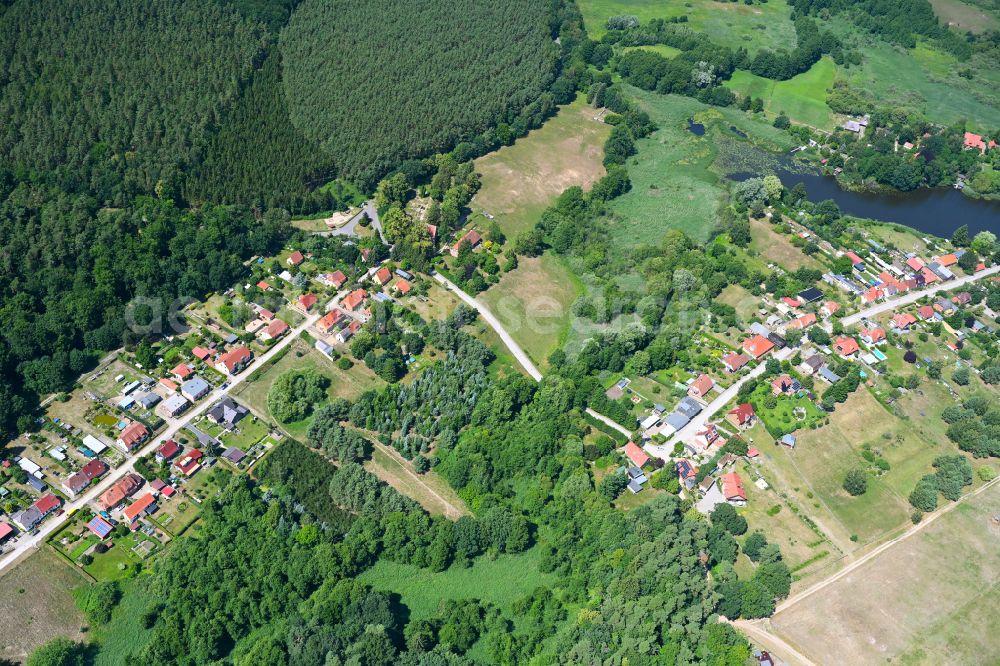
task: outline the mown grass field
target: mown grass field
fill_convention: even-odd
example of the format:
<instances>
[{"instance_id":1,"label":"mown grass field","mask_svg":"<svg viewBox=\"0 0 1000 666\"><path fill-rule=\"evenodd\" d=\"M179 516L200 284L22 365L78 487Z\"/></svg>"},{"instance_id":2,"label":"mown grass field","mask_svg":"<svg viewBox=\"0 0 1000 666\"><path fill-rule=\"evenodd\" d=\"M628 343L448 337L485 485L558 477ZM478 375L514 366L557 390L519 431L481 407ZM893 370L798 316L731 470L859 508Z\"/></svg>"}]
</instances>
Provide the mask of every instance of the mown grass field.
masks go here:
<instances>
[{"instance_id":1,"label":"mown grass field","mask_svg":"<svg viewBox=\"0 0 1000 666\"><path fill-rule=\"evenodd\" d=\"M553 255L547 254L537 258L521 258L517 269L503 275L499 283L477 297L485 303L508 331L537 365L544 366L547 362L547 357L565 341L572 316L571 309L572 303L582 291L582 285L560 259Z\"/></svg>"},{"instance_id":2,"label":"mown grass field","mask_svg":"<svg viewBox=\"0 0 1000 666\"><path fill-rule=\"evenodd\" d=\"M500 555L493 559L478 557L470 568L452 567L439 573L409 565L399 564L382 559L373 567L358 577L359 581L378 590L399 593L403 604L409 608L411 620L431 618L436 616L444 601L450 599L479 599L504 607L531 592L538 586L553 583L555 576L537 571L541 552L536 548L517 555Z\"/></svg>"},{"instance_id":3,"label":"mown grass field","mask_svg":"<svg viewBox=\"0 0 1000 666\"><path fill-rule=\"evenodd\" d=\"M982 33L988 30L994 30L1000 28L1000 20L995 13L988 12L977 6L958 0L929 0L939 19L954 29L964 32Z\"/></svg>"},{"instance_id":4,"label":"mown grass field","mask_svg":"<svg viewBox=\"0 0 1000 666\"><path fill-rule=\"evenodd\" d=\"M371 459L365 463L365 467L381 479L408 497L416 501L431 515L441 515L454 519L470 513L462 500L446 482L432 470L424 474L417 474L409 463L405 461L393 450L380 444L376 444Z\"/></svg>"},{"instance_id":5,"label":"mown grass field","mask_svg":"<svg viewBox=\"0 0 1000 666\"><path fill-rule=\"evenodd\" d=\"M578 185L587 189L605 174L603 163L603 147L612 127L595 118L597 111L588 105L582 94L572 103L563 108L540 128L531 132L511 145L476 160L475 168L482 176L482 186L472 203L472 209L494 215L503 232L510 236L533 227L546 207L567 188Z\"/></svg>"},{"instance_id":6,"label":"mown grass field","mask_svg":"<svg viewBox=\"0 0 1000 666\"><path fill-rule=\"evenodd\" d=\"M51 551L44 547L28 557L0 578L0 660L21 661L35 648L56 636L64 636L81 641L85 635L79 630L88 623L75 605L72 596L72 590L89 582L81 574Z\"/></svg>"},{"instance_id":7,"label":"mown grass field","mask_svg":"<svg viewBox=\"0 0 1000 666\"><path fill-rule=\"evenodd\" d=\"M789 236L776 232L769 220L751 219L751 230L752 238L750 249L764 257L768 261L780 266L789 271L794 271L803 267L814 269L823 269L822 264L803 252L790 241Z\"/></svg>"},{"instance_id":8,"label":"mown grass field","mask_svg":"<svg viewBox=\"0 0 1000 666\"><path fill-rule=\"evenodd\" d=\"M705 241L717 223L716 210L728 197L722 178L723 168L716 163L720 160L733 163L758 157L761 153L755 145L785 151L791 143L787 135L775 129L768 123L733 108L711 108L691 98L674 95L664 95L628 88L629 94L658 126L658 131L637 142L638 154L628 160L632 190L612 202L613 217L607 221L609 231L616 244L622 247L659 243L666 231L672 228L679 229L698 241ZM691 117L706 125L705 135L699 137L688 130L688 121ZM748 139L737 139L732 127L746 134Z\"/></svg>"},{"instance_id":9,"label":"mown grass field","mask_svg":"<svg viewBox=\"0 0 1000 666\"><path fill-rule=\"evenodd\" d=\"M753 52L761 48L794 48L796 41L794 27L790 19L791 10L784 0L772 0L763 4L747 5L743 3L717 2L713 0L581 0L578 4L583 15L588 34L594 39L599 39L606 31L606 22L609 17L619 15L635 15L643 22L656 18L667 19L684 15L688 16L688 25L695 30L705 32L716 42L730 45L736 48L742 46Z\"/></svg>"},{"instance_id":10,"label":"mown grass field","mask_svg":"<svg viewBox=\"0 0 1000 666\"><path fill-rule=\"evenodd\" d=\"M826 103L828 89L832 86L837 70L836 65L830 57L824 57L807 71L786 81L776 81L758 76L739 69L725 85L740 94L763 99L765 111L769 116L775 116L784 111L792 121L827 130L832 129L836 124L834 115Z\"/></svg>"},{"instance_id":11,"label":"mown grass field","mask_svg":"<svg viewBox=\"0 0 1000 666\"><path fill-rule=\"evenodd\" d=\"M991 518L1000 512L1000 485L994 484L982 493L966 501L913 536L898 543L850 573L771 619L771 628L815 663L834 663L849 655L851 664L962 664L995 663L996 638L1000 625L1000 533Z\"/></svg>"},{"instance_id":12,"label":"mown grass field","mask_svg":"<svg viewBox=\"0 0 1000 666\"><path fill-rule=\"evenodd\" d=\"M656 44L652 45L648 45L632 46L623 48L622 51L626 52L638 50L646 51L656 53L668 59L672 58L681 53L680 49L662 44Z\"/></svg>"}]
</instances>

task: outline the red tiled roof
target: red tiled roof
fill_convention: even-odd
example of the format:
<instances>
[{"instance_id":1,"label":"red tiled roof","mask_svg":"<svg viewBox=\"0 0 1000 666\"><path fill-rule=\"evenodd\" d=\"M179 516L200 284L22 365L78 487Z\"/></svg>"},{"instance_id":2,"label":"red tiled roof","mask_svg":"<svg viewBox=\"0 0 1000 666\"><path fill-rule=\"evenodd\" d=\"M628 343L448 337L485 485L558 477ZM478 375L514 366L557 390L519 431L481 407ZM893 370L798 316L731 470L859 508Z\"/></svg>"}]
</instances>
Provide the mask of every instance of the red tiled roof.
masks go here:
<instances>
[{"instance_id":1,"label":"red tiled roof","mask_svg":"<svg viewBox=\"0 0 1000 666\"><path fill-rule=\"evenodd\" d=\"M919 271L924 268L924 264L919 258L911 257L906 260L906 265L914 271Z\"/></svg>"},{"instance_id":2,"label":"red tiled roof","mask_svg":"<svg viewBox=\"0 0 1000 666\"><path fill-rule=\"evenodd\" d=\"M769 352L775 346L772 342L760 335L756 335L743 342L743 349L754 358L758 358Z\"/></svg>"},{"instance_id":3,"label":"red tiled roof","mask_svg":"<svg viewBox=\"0 0 1000 666\"><path fill-rule=\"evenodd\" d=\"M730 352L722 357L722 362L733 371L738 370L743 367L749 362L749 358L745 355L734 352Z\"/></svg>"},{"instance_id":4,"label":"red tiled roof","mask_svg":"<svg viewBox=\"0 0 1000 666\"><path fill-rule=\"evenodd\" d=\"M856 341L851 337L844 336L834 341L834 349L842 356L848 356L859 351L859 347Z\"/></svg>"},{"instance_id":5,"label":"red tiled roof","mask_svg":"<svg viewBox=\"0 0 1000 666\"><path fill-rule=\"evenodd\" d=\"M727 413L732 416L739 425L745 425L755 414L755 412L752 405L748 403L743 403L738 405Z\"/></svg>"},{"instance_id":6,"label":"red tiled roof","mask_svg":"<svg viewBox=\"0 0 1000 666\"><path fill-rule=\"evenodd\" d=\"M343 315L340 310L334 309L329 312L319 321L317 325L319 329L327 333L331 331L338 322L342 319Z\"/></svg>"},{"instance_id":7,"label":"red tiled roof","mask_svg":"<svg viewBox=\"0 0 1000 666\"><path fill-rule=\"evenodd\" d=\"M792 320L786 324L786 329L790 329L794 330L806 328L816 323L817 319L815 313L808 313Z\"/></svg>"},{"instance_id":8,"label":"red tiled roof","mask_svg":"<svg viewBox=\"0 0 1000 666\"><path fill-rule=\"evenodd\" d=\"M207 359L211 354L210 350L199 346L197 346L192 349L192 354L198 359L203 361Z\"/></svg>"},{"instance_id":9,"label":"red tiled roof","mask_svg":"<svg viewBox=\"0 0 1000 666\"><path fill-rule=\"evenodd\" d=\"M34 503L33 506L44 515L45 515L58 508L61 504L61 500L55 495L50 493L43 496Z\"/></svg>"},{"instance_id":10,"label":"red tiled roof","mask_svg":"<svg viewBox=\"0 0 1000 666\"><path fill-rule=\"evenodd\" d=\"M309 293L298 296L298 300L299 304L307 311L311 309L316 303L318 299L314 294Z\"/></svg>"},{"instance_id":11,"label":"red tiled roof","mask_svg":"<svg viewBox=\"0 0 1000 666\"><path fill-rule=\"evenodd\" d=\"M868 329L861 329L862 336L870 340L872 343L881 341L886 339L886 334L883 328L879 327Z\"/></svg>"},{"instance_id":12,"label":"red tiled roof","mask_svg":"<svg viewBox=\"0 0 1000 666\"><path fill-rule=\"evenodd\" d=\"M858 255L852 251L845 252L845 256L849 258L853 265L864 263L862 259Z\"/></svg>"},{"instance_id":13,"label":"red tiled roof","mask_svg":"<svg viewBox=\"0 0 1000 666\"><path fill-rule=\"evenodd\" d=\"M367 292L363 289L359 288L349 294L343 299L342 304L347 310L353 311L362 303L367 296Z\"/></svg>"},{"instance_id":14,"label":"red tiled roof","mask_svg":"<svg viewBox=\"0 0 1000 666\"><path fill-rule=\"evenodd\" d=\"M185 363L180 363L172 369L171 374L175 375L181 379L184 379L193 373L193 369Z\"/></svg>"},{"instance_id":15,"label":"red tiled roof","mask_svg":"<svg viewBox=\"0 0 1000 666\"><path fill-rule=\"evenodd\" d=\"M954 253L950 253L938 257L938 263L942 266L946 267L951 266L957 263L958 259Z\"/></svg>"},{"instance_id":16,"label":"red tiled roof","mask_svg":"<svg viewBox=\"0 0 1000 666\"><path fill-rule=\"evenodd\" d=\"M272 339L281 335L288 330L289 326L284 320L276 319L266 327L266 334Z\"/></svg>"},{"instance_id":17,"label":"red tiled roof","mask_svg":"<svg viewBox=\"0 0 1000 666\"><path fill-rule=\"evenodd\" d=\"M104 509L108 509L117 505L137 491L142 486L144 479L137 474L130 473L118 481L109 489L102 494L98 502Z\"/></svg>"},{"instance_id":18,"label":"red tiled roof","mask_svg":"<svg viewBox=\"0 0 1000 666\"><path fill-rule=\"evenodd\" d=\"M741 477L735 472L729 472L721 476L721 480L723 493L727 500L736 499L746 501L746 494Z\"/></svg>"},{"instance_id":19,"label":"red tiled roof","mask_svg":"<svg viewBox=\"0 0 1000 666\"><path fill-rule=\"evenodd\" d=\"M144 424L138 421L133 421L121 431L119 438L126 447L130 449L143 440L148 435L148 431Z\"/></svg>"},{"instance_id":20,"label":"red tiled roof","mask_svg":"<svg viewBox=\"0 0 1000 666\"><path fill-rule=\"evenodd\" d=\"M690 384L689 389L696 391L698 395L705 395L714 386L714 382L711 377L704 373L700 375Z\"/></svg>"},{"instance_id":21,"label":"red tiled roof","mask_svg":"<svg viewBox=\"0 0 1000 666\"><path fill-rule=\"evenodd\" d=\"M395 284L396 290L403 294L407 294L411 291L412 287L410 283L406 280L401 278Z\"/></svg>"},{"instance_id":22,"label":"red tiled roof","mask_svg":"<svg viewBox=\"0 0 1000 666\"><path fill-rule=\"evenodd\" d=\"M333 283L335 287L339 288L346 282L347 278L345 274L342 271L338 270L333 273L329 275L329 280Z\"/></svg>"},{"instance_id":23,"label":"red tiled roof","mask_svg":"<svg viewBox=\"0 0 1000 666\"><path fill-rule=\"evenodd\" d=\"M976 134L969 132L965 132L963 144L965 148L971 148L980 150L981 152L985 152L986 148L986 144L983 140L981 135Z\"/></svg>"},{"instance_id":24,"label":"red tiled roof","mask_svg":"<svg viewBox=\"0 0 1000 666\"><path fill-rule=\"evenodd\" d=\"M231 374L242 363L250 359L251 353L249 349L245 346L238 346L223 354L219 358L219 363L223 364Z\"/></svg>"},{"instance_id":25,"label":"red tiled roof","mask_svg":"<svg viewBox=\"0 0 1000 666\"><path fill-rule=\"evenodd\" d=\"M168 439L157 449L156 453L163 459L168 460L178 454L181 450L180 445L172 439Z\"/></svg>"},{"instance_id":26,"label":"red tiled roof","mask_svg":"<svg viewBox=\"0 0 1000 666\"><path fill-rule=\"evenodd\" d=\"M747 456L750 458L755 458L759 456L760 454L759 450L753 447L750 447L747 452Z\"/></svg>"},{"instance_id":27,"label":"red tiled roof","mask_svg":"<svg viewBox=\"0 0 1000 666\"><path fill-rule=\"evenodd\" d=\"M646 464L650 458L642 449L633 442L629 441L624 448L624 452L626 456L635 466L640 467Z\"/></svg>"},{"instance_id":28,"label":"red tiled roof","mask_svg":"<svg viewBox=\"0 0 1000 666\"><path fill-rule=\"evenodd\" d=\"M933 318L935 313L933 307L929 305L925 305L918 308L917 311L918 315L925 320Z\"/></svg>"},{"instance_id":29,"label":"red tiled roof","mask_svg":"<svg viewBox=\"0 0 1000 666\"><path fill-rule=\"evenodd\" d=\"M384 286L391 278L392 274L390 270L386 267L382 267L374 275L375 279L379 284Z\"/></svg>"},{"instance_id":30,"label":"red tiled roof","mask_svg":"<svg viewBox=\"0 0 1000 666\"><path fill-rule=\"evenodd\" d=\"M0 541L4 540L8 536L13 533L14 529L11 525L5 522L0 522Z\"/></svg>"},{"instance_id":31,"label":"red tiled roof","mask_svg":"<svg viewBox=\"0 0 1000 666\"><path fill-rule=\"evenodd\" d=\"M828 313L832 315L836 312L841 309L840 304L835 301L829 300L824 303L824 307Z\"/></svg>"},{"instance_id":32,"label":"red tiled roof","mask_svg":"<svg viewBox=\"0 0 1000 666\"><path fill-rule=\"evenodd\" d=\"M257 283L257 287L263 291L267 291L271 289L271 287L268 282L262 280Z\"/></svg>"},{"instance_id":33,"label":"red tiled roof","mask_svg":"<svg viewBox=\"0 0 1000 666\"><path fill-rule=\"evenodd\" d=\"M183 474L188 475L198 466L198 462L204 455L199 449L192 449L175 463L175 465Z\"/></svg>"},{"instance_id":34,"label":"red tiled roof","mask_svg":"<svg viewBox=\"0 0 1000 666\"><path fill-rule=\"evenodd\" d=\"M904 329L918 321L911 313L898 313L893 318L893 323L896 328Z\"/></svg>"},{"instance_id":35,"label":"red tiled roof","mask_svg":"<svg viewBox=\"0 0 1000 666\"><path fill-rule=\"evenodd\" d=\"M134 521L152 505L155 503L155 498L151 493L147 493L141 497L124 509L123 514L130 523Z\"/></svg>"},{"instance_id":36,"label":"red tiled roof","mask_svg":"<svg viewBox=\"0 0 1000 666\"><path fill-rule=\"evenodd\" d=\"M292 265L298 265L303 262L304 258L300 251L296 250L291 253L288 260Z\"/></svg>"},{"instance_id":37,"label":"red tiled roof","mask_svg":"<svg viewBox=\"0 0 1000 666\"><path fill-rule=\"evenodd\" d=\"M783 303L788 306L793 308L797 308L801 306L801 302L797 299L786 296L782 298Z\"/></svg>"}]
</instances>

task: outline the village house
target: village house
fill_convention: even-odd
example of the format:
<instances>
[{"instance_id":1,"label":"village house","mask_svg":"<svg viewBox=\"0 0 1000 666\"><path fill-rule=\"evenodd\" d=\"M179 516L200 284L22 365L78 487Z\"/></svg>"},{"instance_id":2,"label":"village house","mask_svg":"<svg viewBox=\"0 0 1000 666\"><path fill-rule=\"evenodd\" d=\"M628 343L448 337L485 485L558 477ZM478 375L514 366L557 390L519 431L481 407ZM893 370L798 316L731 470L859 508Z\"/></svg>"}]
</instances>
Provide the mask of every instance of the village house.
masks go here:
<instances>
[{"instance_id":1,"label":"village house","mask_svg":"<svg viewBox=\"0 0 1000 666\"><path fill-rule=\"evenodd\" d=\"M338 289L346 283L347 277L342 271L338 270L332 273L325 273L318 276L317 279L320 283Z\"/></svg>"},{"instance_id":2,"label":"village house","mask_svg":"<svg viewBox=\"0 0 1000 666\"><path fill-rule=\"evenodd\" d=\"M880 327L874 327L870 328L862 328L860 331L860 335L863 341L869 345L874 345L882 343L886 341L886 333L884 329Z\"/></svg>"},{"instance_id":3,"label":"village house","mask_svg":"<svg viewBox=\"0 0 1000 666\"><path fill-rule=\"evenodd\" d=\"M181 385L181 395L193 403L207 394L211 388L207 381L200 377L194 377Z\"/></svg>"},{"instance_id":4,"label":"village house","mask_svg":"<svg viewBox=\"0 0 1000 666\"><path fill-rule=\"evenodd\" d=\"M336 341L342 344L346 343L354 335L360 330L362 325L361 322L354 320L349 325L338 331L335 337Z\"/></svg>"},{"instance_id":5,"label":"village house","mask_svg":"<svg viewBox=\"0 0 1000 666\"><path fill-rule=\"evenodd\" d=\"M728 373L736 372L746 366L749 362L749 357L743 354L733 352L729 352L721 358L721 361Z\"/></svg>"},{"instance_id":6,"label":"village house","mask_svg":"<svg viewBox=\"0 0 1000 666\"><path fill-rule=\"evenodd\" d=\"M774 347L774 343L767 338L760 335L756 335L743 342L742 348L748 355L754 359L758 359L770 352Z\"/></svg>"},{"instance_id":7,"label":"village house","mask_svg":"<svg viewBox=\"0 0 1000 666\"><path fill-rule=\"evenodd\" d=\"M116 444L126 452L130 452L137 446L149 437L149 432L145 425L138 421L133 421L120 432Z\"/></svg>"},{"instance_id":8,"label":"village house","mask_svg":"<svg viewBox=\"0 0 1000 666\"><path fill-rule=\"evenodd\" d=\"M788 433L779 438L777 443L788 447L794 449L796 444L796 439L794 435L790 433Z\"/></svg>"},{"instance_id":9,"label":"village house","mask_svg":"<svg viewBox=\"0 0 1000 666\"><path fill-rule=\"evenodd\" d=\"M696 479L699 469L695 467L691 461L684 459L679 459L675 464L675 468L678 475L678 479L681 485L689 491L696 485Z\"/></svg>"},{"instance_id":10,"label":"village house","mask_svg":"<svg viewBox=\"0 0 1000 666\"><path fill-rule=\"evenodd\" d=\"M28 531L32 529L49 514L57 509L62 503L60 499L53 494L49 493L39 499L26 509L11 515L11 520L23 531Z\"/></svg>"},{"instance_id":11,"label":"village house","mask_svg":"<svg viewBox=\"0 0 1000 666\"><path fill-rule=\"evenodd\" d=\"M721 475L719 481L722 493L726 501L735 506L745 506L747 503L747 498L741 477L735 472L730 472Z\"/></svg>"},{"instance_id":12,"label":"village house","mask_svg":"<svg viewBox=\"0 0 1000 666\"><path fill-rule=\"evenodd\" d=\"M261 280L256 285L259 290L266 292L272 289L267 281Z\"/></svg>"},{"instance_id":13,"label":"village house","mask_svg":"<svg viewBox=\"0 0 1000 666\"><path fill-rule=\"evenodd\" d=\"M231 397L225 396L209 409L206 415L209 421L230 430L249 413L247 408L240 404L235 402Z\"/></svg>"},{"instance_id":14,"label":"village house","mask_svg":"<svg viewBox=\"0 0 1000 666\"><path fill-rule=\"evenodd\" d=\"M175 395L169 397L160 404L156 410L157 415L164 419L170 419L175 418L184 412L190 405L189 400L182 395ZM185 382L186 385L191 382Z\"/></svg>"},{"instance_id":15,"label":"village house","mask_svg":"<svg viewBox=\"0 0 1000 666\"><path fill-rule=\"evenodd\" d=\"M298 296L297 302L301 310L308 313L317 302L317 297L311 293L306 293Z\"/></svg>"},{"instance_id":16,"label":"village house","mask_svg":"<svg viewBox=\"0 0 1000 666\"><path fill-rule=\"evenodd\" d=\"M848 358L859 352L859 344L851 337L846 336L835 339L833 347L835 352L843 358Z\"/></svg>"},{"instance_id":17,"label":"village house","mask_svg":"<svg viewBox=\"0 0 1000 666\"><path fill-rule=\"evenodd\" d=\"M192 354L199 360L205 362L211 355L211 350L198 346L197 346L192 349Z\"/></svg>"},{"instance_id":18,"label":"village house","mask_svg":"<svg viewBox=\"0 0 1000 666\"><path fill-rule=\"evenodd\" d=\"M320 319L316 326L321 333L328 335L338 328L338 326L344 317L343 313L339 309L334 309L329 312Z\"/></svg>"},{"instance_id":19,"label":"village house","mask_svg":"<svg viewBox=\"0 0 1000 666\"><path fill-rule=\"evenodd\" d=\"M715 444L720 441L721 437L715 425L709 424L695 434L690 443L691 448L697 453L702 453Z\"/></svg>"},{"instance_id":20,"label":"village house","mask_svg":"<svg viewBox=\"0 0 1000 666\"><path fill-rule=\"evenodd\" d=\"M917 321L916 317L909 313L897 313L892 320L893 328L898 332L903 332L908 331L909 327L916 323Z\"/></svg>"},{"instance_id":21,"label":"village house","mask_svg":"<svg viewBox=\"0 0 1000 666\"><path fill-rule=\"evenodd\" d=\"M146 493L124 509L123 514L124 522L135 528L137 522L140 517L153 513L157 510L156 497L151 493Z\"/></svg>"},{"instance_id":22,"label":"village house","mask_svg":"<svg viewBox=\"0 0 1000 666\"><path fill-rule=\"evenodd\" d=\"M748 403L742 403L733 408L727 413L726 418L731 424L741 429L746 429L752 426L755 420L755 412L753 406Z\"/></svg>"},{"instance_id":23,"label":"village house","mask_svg":"<svg viewBox=\"0 0 1000 666\"><path fill-rule=\"evenodd\" d=\"M394 290L402 296L404 296L410 293L412 289L412 284L405 279L399 278L394 285Z\"/></svg>"},{"instance_id":24,"label":"village house","mask_svg":"<svg viewBox=\"0 0 1000 666\"><path fill-rule=\"evenodd\" d=\"M284 335L289 329L288 323L280 319L275 319L259 334L259 338L264 341L268 341L277 339Z\"/></svg>"},{"instance_id":25,"label":"village house","mask_svg":"<svg viewBox=\"0 0 1000 666\"><path fill-rule=\"evenodd\" d=\"M979 150L983 155L989 149L994 149L997 145L996 141L991 140L987 143L982 136L971 132L965 132L963 140L963 148Z\"/></svg>"},{"instance_id":26,"label":"village house","mask_svg":"<svg viewBox=\"0 0 1000 666\"><path fill-rule=\"evenodd\" d=\"M245 325L245 329L248 333L253 334L257 333L261 329L268 324L262 319L258 318L249 322Z\"/></svg>"},{"instance_id":27,"label":"village house","mask_svg":"<svg viewBox=\"0 0 1000 666\"><path fill-rule=\"evenodd\" d=\"M820 309L821 314L822 314L826 317L832 317L835 313L841 309L840 304L835 301L827 300Z\"/></svg>"},{"instance_id":28,"label":"village house","mask_svg":"<svg viewBox=\"0 0 1000 666\"><path fill-rule=\"evenodd\" d=\"M172 369L171 374L181 381L185 380L188 377L195 371L191 366L185 363L181 363Z\"/></svg>"},{"instance_id":29,"label":"village house","mask_svg":"<svg viewBox=\"0 0 1000 666\"><path fill-rule=\"evenodd\" d=\"M708 375L703 373L694 380L691 383L688 388L688 395L697 398L702 398L714 387L714 381Z\"/></svg>"},{"instance_id":30,"label":"village house","mask_svg":"<svg viewBox=\"0 0 1000 666\"><path fill-rule=\"evenodd\" d=\"M933 307L929 305L920 306L917 310L917 314L922 320L927 321L935 319L935 311Z\"/></svg>"},{"instance_id":31,"label":"village house","mask_svg":"<svg viewBox=\"0 0 1000 666\"><path fill-rule=\"evenodd\" d=\"M110 510L122 503L126 498L130 497L141 488L144 483L144 479L140 475L133 473L127 474L101 495L97 502L98 506L104 510Z\"/></svg>"},{"instance_id":32,"label":"village house","mask_svg":"<svg viewBox=\"0 0 1000 666\"><path fill-rule=\"evenodd\" d=\"M110 522L100 515L96 515L87 524L87 528L102 541L112 533L114 527Z\"/></svg>"},{"instance_id":33,"label":"village house","mask_svg":"<svg viewBox=\"0 0 1000 666\"><path fill-rule=\"evenodd\" d=\"M788 296L784 296L781 300L783 304L790 308L795 309L799 308L802 304L797 298L793 298Z\"/></svg>"},{"instance_id":34,"label":"village house","mask_svg":"<svg viewBox=\"0 0 1000 666\"><path fill-rule=\"evenodd\" d=\"M367 296L367 292L363 289L359 288L345 296L341 303L342 306L348 311L352 312L357 310L358 308L364 301Z\"/></svg>"},{"instance_id":35,"label":"village house","mask_svg":"<svg viewBox=\"0 0 1000 666\"><path fill-rule=\"evenodd\" d=\"M799 369L804 373L810 375L816 374L825 364L825 359L819 354L815 354L806 359L799 365Z\"/></svg>"},{"instance_id":36,"label":"village house","mask_svg":"<svg viewBox=\"0 0 1000 666\"><path fill-rule=\"evenodd\" d=\"M786 374L782 374L774 379L771 383L772 392L775 396L791 393L798 390L801 387L798 381Z\"/></svg>"},{"instance_id":37,"label":"village house","mask_svg":"<svg viewBox=\"0 0 1000 666\"><path fill-rule=\"evenodd\" d=\"M374 274L373 278L377 284L384 287L392 278L392 273L387 267L383 266Z\"/></svg>"},{"instance_id":38,"label":"village house","mask_svg":"<svg viewBox=\"0 0 1000 666\"><path fill-rule=\"evenodd\" d=\"M156 461L161 464L172 459L182 451L181 447L177 442L172 439L168 439L156 449L155 457Z\"/></svg>"},{"instance_id":39,"label":"village house","mask_svg":"<svg viewBox=\"0 0 1000 666\"><path fill-rule=\"evenodd\" d=\"M286 263L291 266L298 266L305 260L303 255L300 251L296 250L289 255L290 256L286 259Z\"/></svg>"},{"instance_id":40,"label":"village house","mask_svg":"<svg viewBox=\"0 0 1000 666\"><path fill-rule=\"evenodd\" d=\"M92 459L85 464L80 470L68 477L63 484L63 488L69 496L74 497L88 486L93 480L98 478L104 474L108 468L106 464L99 459Z\"/></svg>"},{"instance_id":41,"label":"village house","mask_svg":"<svg viewBox=\"0 0 1000 666\"><path fill-rule=\"evenodd\" d=\"M191 449L174 463L174 467L183 475L187 477L193 476L201 467L200 461L204 456L203 452L197 449Z\"/></svg>"},{"instance_id":42,"label":"village house","mask_svg":"<svg viewBox=\"0 0 1000 666\"><path fill-rule=\"evenodd\" d=\"M972 301L972 297L971 293L967 291L963 291L956 294L951 299L954 304L961 306L968 305Z\"/></svg>"},{"instance_id":43,"label":"village house","mask_svg":"<svg viewBox=\"0 0 1000 666\"><path fill-rule=\"evenodd\" d=\"M457 242L453 246L450 250L451 257L457 257L459 253L459 249L463 243L467 244L470 249L475 249L480 243L482 239L481 235L475 230L470 230Z\"/></svg>"},{"instance_id":44,"label":"village house","mask_svg":"<svg viewBox=\"0 0 1000 666\"><path fill-rule=\"evenodd\" d=\"M637 445L634 442L630 441L624 446L624 454L634 466L641 468L650 460L650 457Z\"/></svg>"},{"instance_id":45,"label":"village house","mask_svg":"<svg viewBox=\"0 0 1000 666\"><path fill-rule=\"evenodd\" d=\"M242 371L252 360L252 352L245 346L241 345L232 349L225 353L219 356L215 366L218 371L227 375L235 375Z\"/></svg>"},{"instance_id":46,"label":"village house","mask_svg":"<svg viewBox=\"0 0 1000 666\"><path fill-rule=\"evenodd\" d=\"M159 379L159 384L169 396L177 391L178 386L175 382L171 380L166 378Z\"/></svg>"}]
</instances>

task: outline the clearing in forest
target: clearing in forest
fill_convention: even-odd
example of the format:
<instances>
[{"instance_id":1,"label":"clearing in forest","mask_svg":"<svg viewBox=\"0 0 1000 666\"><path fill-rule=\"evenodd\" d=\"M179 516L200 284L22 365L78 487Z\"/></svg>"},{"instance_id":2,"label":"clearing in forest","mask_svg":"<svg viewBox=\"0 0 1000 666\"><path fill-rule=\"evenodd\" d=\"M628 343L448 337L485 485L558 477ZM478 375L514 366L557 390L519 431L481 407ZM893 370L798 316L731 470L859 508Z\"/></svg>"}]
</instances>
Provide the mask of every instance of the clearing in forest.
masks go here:
<instances>
[{"instance_id":1,"label":"clearing in forest","mask_svg":"<svg viewBox=\"0 0 1000 666\"><path fill-rule=\"evenodd\" d=\"M1000 512L1000 485L994 484L906 539L899 542L847 574L775 616L770 620L771 630L816 663L834 663L849 655L852 664L984 663L993 660L985 655L994 654L1000 625L1000 529L995 519Z\"/></svg>"},{"instance_id":2,"label":"clearing in forest","mask_svg":"<svg viewBox=\"0 0 1000 666\"><path fill-rule=\"evenodd\" d=\"M569 271L560 259L550 254L535 258L520 258L518 268L503 275L499 283L479 296L506 329L537 365L542 366L546 364L548 356L564 343L572 316L571 309L573 302L583 289L577 278Z\"/></svg>"},{"instance_id":3,"label":"clearing in forest","mask_svg":"<svg viewBox=\"0 0 1000 666\"><path fill-rule=\"evenodd\" d=\"M605 174L603 162L603 145L612 127L597 119L598 111L587 104L581 95L577 100L563 108L540 128L531 132L511 145L476 160L475 168L482 176L482 185L473 202L474 209L494 215L502 230L509 236L532 228L546 208L567 188L577 185L587 189Z\"/></svg>"}]
</instances>

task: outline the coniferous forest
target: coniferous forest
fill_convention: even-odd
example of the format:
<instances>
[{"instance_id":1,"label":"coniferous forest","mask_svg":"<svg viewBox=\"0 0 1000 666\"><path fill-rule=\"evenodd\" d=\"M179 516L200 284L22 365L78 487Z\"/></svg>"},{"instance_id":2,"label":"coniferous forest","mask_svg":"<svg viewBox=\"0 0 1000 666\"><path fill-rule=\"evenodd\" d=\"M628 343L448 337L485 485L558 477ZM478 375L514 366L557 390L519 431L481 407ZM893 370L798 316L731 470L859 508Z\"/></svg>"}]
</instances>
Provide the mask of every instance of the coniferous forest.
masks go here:
<instances>
[{"instance_id":1,"label":"coniferous forest","mask_svg":"<svg viewBox=\"0 0 1000 666\"><path fill-rule=\"evenodd\" d=\"M40 395L65 390L103 354L131 341L124 322L126 304L136 297L195 297L231 283L246 257L275 249L285 238L279 221L293 215L342 208L338 188L322 187L336 178L368 188L407 158L423 157L475 139L483 152L501 144L492 128L507 123L506 137L523 134L554 110L552 89L560 88L563 103L576 86L559 78L561 63L554 37L576 8L558 1L403 3L300 2L293 0L43 0L37 2L4 1L0 8L0 196L0 391L0 432L24 430Z\"/></svg>"}]
</instances>

